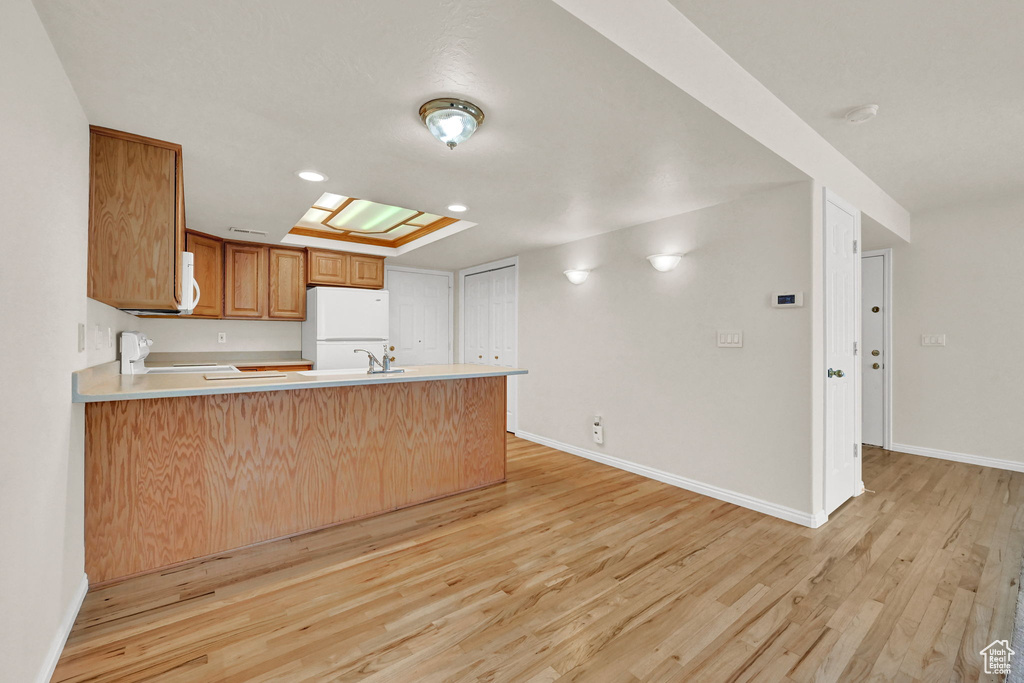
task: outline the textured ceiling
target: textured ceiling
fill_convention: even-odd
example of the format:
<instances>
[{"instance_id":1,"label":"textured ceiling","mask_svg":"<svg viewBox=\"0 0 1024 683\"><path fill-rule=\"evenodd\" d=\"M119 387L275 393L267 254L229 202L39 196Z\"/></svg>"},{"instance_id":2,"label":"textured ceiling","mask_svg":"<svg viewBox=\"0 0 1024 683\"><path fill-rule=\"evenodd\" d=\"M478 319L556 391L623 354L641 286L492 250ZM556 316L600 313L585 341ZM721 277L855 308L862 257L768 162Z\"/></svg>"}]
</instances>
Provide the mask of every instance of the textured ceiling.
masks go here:
<instances>
[{"instance_id":1,"label":"textured ceiling","mask_svg":"<svg viewBox=\"0 0 1024 683\"><path fill-rule=\"evenodd\" d=\"M862 0L858 3L838 0L670 0L674 5L727 53L911 212L1010 194L1024 189L1024 156L1021 152L1021 136L1024 129L1024 3L1019 0L944 0ZM878 118L857 127L845 123L842 117L850 108L871 102L881 105Z\"/></svg>"},{"instance_id":2,"label":"textured ceiling","mask_svg":"<svg viewBox=\"0 0 1024 683\"><path fill-rule=\"evenodd\" d=\"M797 171L548 0L415 2L388 0L370 2L243 0L37 0L37 7L91 123L181 143L184 147L187 218L191 228L226 236L229 225L262 230L278 241L324 190L444 215L449 203L465 203L471 210L460 216L479 225L406 254L400 262L443 268L457 268L673 215L802 178ZM416 115L420 103L441 95L469 98L485 109L486 123L471 140L452 152L430 136ZM295 177L295 171L309 168L328 174L329 182L310 184Z\"/></svg>"}]
</instances>

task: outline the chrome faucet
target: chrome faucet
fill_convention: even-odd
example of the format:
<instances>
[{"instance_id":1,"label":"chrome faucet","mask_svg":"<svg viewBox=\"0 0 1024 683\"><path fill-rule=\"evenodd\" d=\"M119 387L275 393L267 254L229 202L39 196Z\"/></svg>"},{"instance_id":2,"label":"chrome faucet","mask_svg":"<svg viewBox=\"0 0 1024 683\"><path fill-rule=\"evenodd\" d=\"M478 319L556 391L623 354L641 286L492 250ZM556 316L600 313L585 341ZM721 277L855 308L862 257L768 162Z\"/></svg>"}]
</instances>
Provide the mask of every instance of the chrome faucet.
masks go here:
<instances>
[{"instance_id":1,"label":"chrome faucet","mask_svg":"<svg viewBox=\"0 0 1024 683\"><path fill-rule=\"evenodd\" d=\"M388 354L388 349L387 344L384 344L382 358L380 361L371 351L364 349L355 349L354 353L362 352L368 354L369 363L368 374L382 374L387 373L391 374L404 372L404 368L392 369L390 365L391 359ZM379 370L374 369L375 365L380 366Z\"/></svg>"}]
</instances>

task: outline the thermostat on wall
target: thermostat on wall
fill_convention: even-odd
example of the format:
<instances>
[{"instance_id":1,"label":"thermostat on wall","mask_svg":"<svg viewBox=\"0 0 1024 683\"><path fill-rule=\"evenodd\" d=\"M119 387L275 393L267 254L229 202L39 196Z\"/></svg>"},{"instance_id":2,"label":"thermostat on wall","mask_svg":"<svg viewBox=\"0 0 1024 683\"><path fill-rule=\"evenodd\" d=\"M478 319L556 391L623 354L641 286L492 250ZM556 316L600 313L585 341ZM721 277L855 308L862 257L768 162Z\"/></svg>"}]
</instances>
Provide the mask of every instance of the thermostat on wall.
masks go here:
<instances>
[{"instance_id":1,"label":"thermostat on wall","mask_svg":"<svg viewBox=\"0 0 1024 683\"><path fill-rule=\"evenodd\" d=\"M793 293L772 293L772 306L780 308L803 307L803 292L795 292Z\"/></svg>"}]
</instances>

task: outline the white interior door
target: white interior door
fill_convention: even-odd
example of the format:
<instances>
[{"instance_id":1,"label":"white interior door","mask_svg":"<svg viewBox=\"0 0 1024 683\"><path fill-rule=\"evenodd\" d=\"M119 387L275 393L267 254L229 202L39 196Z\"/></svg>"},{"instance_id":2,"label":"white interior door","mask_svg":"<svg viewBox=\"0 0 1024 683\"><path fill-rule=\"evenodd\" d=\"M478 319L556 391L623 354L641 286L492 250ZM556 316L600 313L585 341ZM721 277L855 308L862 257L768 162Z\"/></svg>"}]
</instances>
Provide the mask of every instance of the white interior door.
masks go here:
<instances>
[{"instance_id":1,"label":"white interior door","mask_svg":"<svg viewBox=\"0 0 1024 683\"><path fill-rule=\"evenodd\" d=\"M880 447L885 445L885 376L888 371L885 326L884 255L866 256L861 259L862 271L862 328L863 350L861 359L862 377L862 442Z\"/></svg>"},{"instance_id":2,"label":"white interior door","mask_svg":"<svg viewBox=\"0 0 1024 683\"><path fill-rule=\"evenodd\" d=\"M514 367L517 361L517 348L516 309L517 303L515 266L467 275L464 279L464 357L466 362L497 366ZM508 431L516 431L516 403L517 381L515 377L507 377L506 421Z\"/></svg>"},{"instance_id":3,"label":"white interior door","mask_svg":"<svg viewBox=\"0 0 1024 683\"><path fill-rule=\"evenodd\" d=\"M388 290L390 294L390 343L395 349L392 353L397 365L421 365L444 364L450 362L451 325L449 308L451 279L450 275L388 269Z\"/></svg>"},{"instance_id":4,"label":"white interior door","mask_svg":"<svg viewBox=\"0 0 1024 683\"><path fill-rule=\"evenodd\" d=\"M467 276L464 280L464 343L463 352L466 363L484 364L486 357L490 350L489 331L490 296L491 279L490 272L486 272Z\"/></svg>"},{"instance_id":5,"label":"white interior door","mask_svg":"<svg viewBox=\"0 0 1024 683\"><path fill-rule=\"evenodd\" d=\"M827 365L825 399L825 480L824 501L826 514L831 513L844 502L859 493L860 483L857 390L858 367L855 344L858 340L857 322L859 289L858 285L859 259L856 253L859 236L859 213L827 191L824 206L825 341L826 345L825 361Z\"/></svg>"}]
</instances>

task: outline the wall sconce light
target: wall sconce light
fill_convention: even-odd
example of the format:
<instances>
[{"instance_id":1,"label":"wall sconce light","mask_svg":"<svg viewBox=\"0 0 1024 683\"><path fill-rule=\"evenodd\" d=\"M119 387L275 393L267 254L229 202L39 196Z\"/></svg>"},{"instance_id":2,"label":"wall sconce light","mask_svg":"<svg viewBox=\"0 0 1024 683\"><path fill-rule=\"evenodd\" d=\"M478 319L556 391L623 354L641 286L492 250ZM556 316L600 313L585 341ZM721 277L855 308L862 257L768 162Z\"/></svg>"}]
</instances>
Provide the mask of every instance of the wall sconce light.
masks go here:
<instances>
[{"instance_id":1,"label":"wall sconce light","mask_svg":"<svg viewBox=\"0 0 1024 683\"><path fill-rule=\"evenodd\" d=\"M680 262L682 254L656 254L647 257L653 267L660 272L667 272L673 270Z\"/></svg>"},{"instance_id":2,"label":"wall sconce light","mask_svg":"<svg viewBox=\"0 0 1024 683\"><path fill-rule=\"evenodd\" d=\"M564 270L564 274L571 283L577 285L584 283L587 279L590 272L589 270L576 269Z\"/></svg>"}]
</instances>

